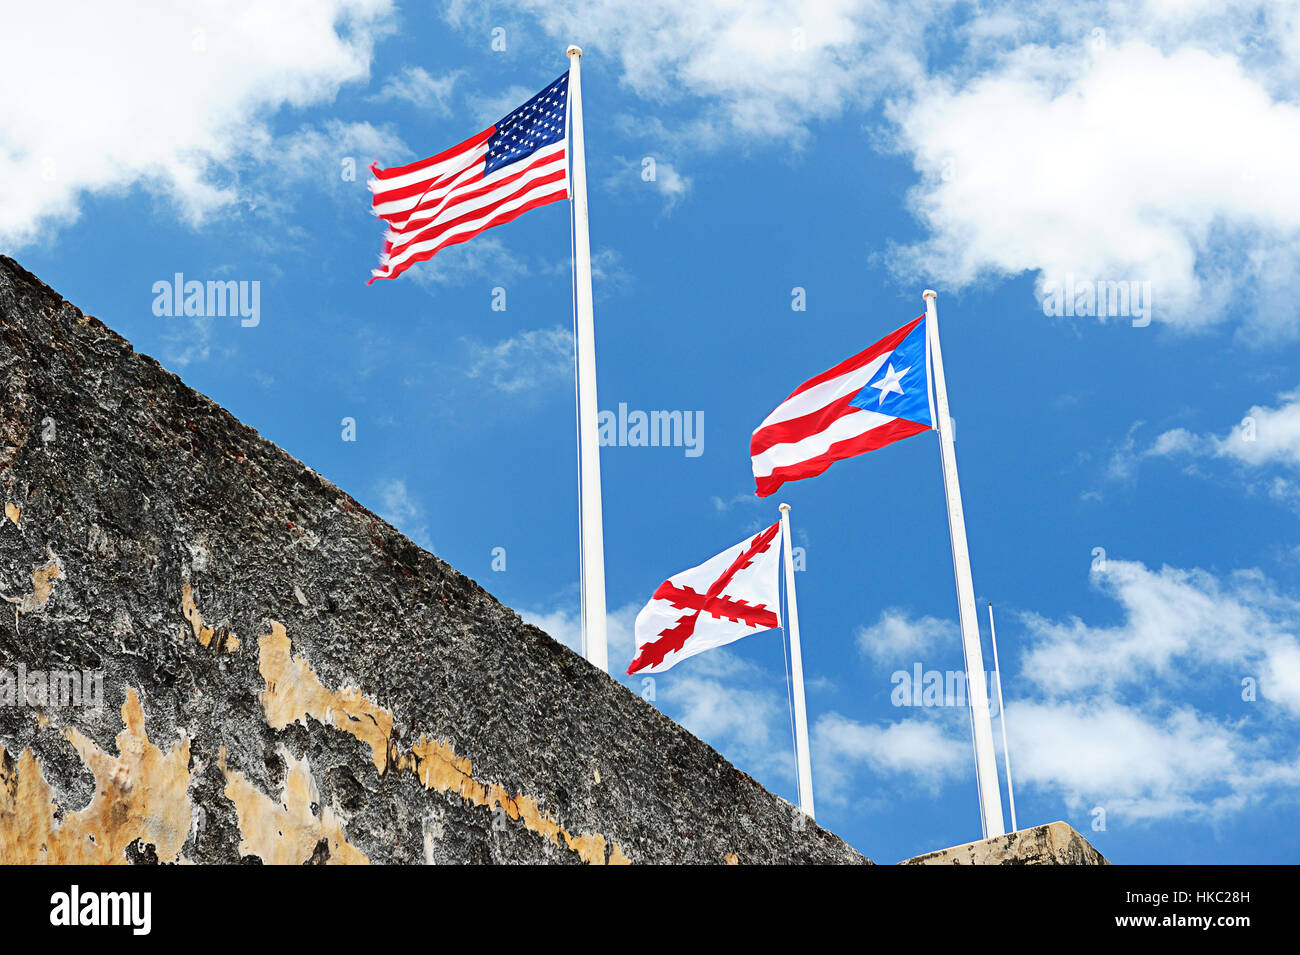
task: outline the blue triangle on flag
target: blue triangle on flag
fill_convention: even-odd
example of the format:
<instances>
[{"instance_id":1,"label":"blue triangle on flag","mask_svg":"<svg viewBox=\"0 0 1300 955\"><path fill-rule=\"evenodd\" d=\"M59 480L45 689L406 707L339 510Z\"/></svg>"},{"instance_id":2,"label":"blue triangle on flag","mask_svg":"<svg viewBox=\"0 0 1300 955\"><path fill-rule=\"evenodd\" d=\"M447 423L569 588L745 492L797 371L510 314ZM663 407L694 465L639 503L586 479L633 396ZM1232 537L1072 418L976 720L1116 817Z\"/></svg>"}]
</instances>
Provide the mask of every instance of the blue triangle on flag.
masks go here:
<instances>
[{"instance_id":1,"label":"blue triangle on flag","mask_svg":"<svg viewBox=\"0 0 1300 955\"><path fill-rule=\"evenodd\" d=\"M923 319L912 332L889 354L876 374L857 394L850 403L854 407L933 426L928 388L926 336L926 323Z\"/></svg>"}]
</instances>

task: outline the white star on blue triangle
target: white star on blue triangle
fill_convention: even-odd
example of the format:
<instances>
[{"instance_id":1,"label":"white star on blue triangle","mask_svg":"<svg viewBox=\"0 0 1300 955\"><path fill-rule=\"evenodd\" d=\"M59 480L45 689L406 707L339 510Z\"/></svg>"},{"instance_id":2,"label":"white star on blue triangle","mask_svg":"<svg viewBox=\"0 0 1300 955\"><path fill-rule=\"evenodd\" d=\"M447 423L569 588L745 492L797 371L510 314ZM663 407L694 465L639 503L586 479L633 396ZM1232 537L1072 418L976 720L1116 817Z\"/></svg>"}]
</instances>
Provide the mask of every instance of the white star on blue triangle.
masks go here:
<instances>
[{"instance_id":1,"label":"white star on blue triangle","mask_svg":"<svg viewBox=\"0 0 1300 955\"><path fill-rule=\"evenodd\" d=\"M887 357L873 377L849 403L855 407L932 426L926 367L926 323L923 319Z\"/></svg>"}]
</instances>

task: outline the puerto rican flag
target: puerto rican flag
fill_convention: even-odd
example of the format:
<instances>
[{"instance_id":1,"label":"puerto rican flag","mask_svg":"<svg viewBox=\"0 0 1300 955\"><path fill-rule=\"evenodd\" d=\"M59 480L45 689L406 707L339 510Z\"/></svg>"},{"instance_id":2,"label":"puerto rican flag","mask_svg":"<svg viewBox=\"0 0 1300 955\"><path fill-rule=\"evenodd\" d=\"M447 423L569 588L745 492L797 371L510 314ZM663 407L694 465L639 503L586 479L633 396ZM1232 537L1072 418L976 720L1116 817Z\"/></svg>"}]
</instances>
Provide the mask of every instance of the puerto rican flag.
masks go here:
<instances>
[{"instance_id":1,"label":"puerto rican flag","mask_svg":"<svg viewBox=\"0 0 1300 955\"><path fill-rule=\"evenodd\" d=\"M746 636L779 627L780 525L779 521L698 566L665 579L635 620L636 655L627 672L659 673L700 652L734 642Z\"/></svg>"},{"instance_id":2,"label":"puerto rican flag","mask_svg":"<svg viewBox=\"0 0 1300 955\"><path fill-rule=\"evenodd\" d=\"M926 319L923 315L856 355L802 384L763 421L751 438L751 458L757 496L767 497L787 482L820 475L836 461L871 451L933 427L934 416Z\"/></svg>"}]
</instances>

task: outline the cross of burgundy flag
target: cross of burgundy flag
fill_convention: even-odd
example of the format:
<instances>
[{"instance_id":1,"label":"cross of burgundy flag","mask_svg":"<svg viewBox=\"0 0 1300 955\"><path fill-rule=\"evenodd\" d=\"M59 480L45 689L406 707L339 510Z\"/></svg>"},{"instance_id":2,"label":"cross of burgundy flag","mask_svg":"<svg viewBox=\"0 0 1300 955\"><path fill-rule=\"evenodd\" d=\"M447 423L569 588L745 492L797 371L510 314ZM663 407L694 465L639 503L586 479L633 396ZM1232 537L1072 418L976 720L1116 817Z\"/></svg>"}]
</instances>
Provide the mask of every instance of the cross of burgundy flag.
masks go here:
<instances>
[{"instance_id":1,"label":"cross of burgundy flag","mask_svg":"<svg viewBox=\"0 0 1300 955\"><path fill-rule=\"evenodd\" d=\"M438 155L403 166L384 169L372 164L373 212L388 223L380 269L373 270L369 284L380 278L395 278L416 262L428 260L445 247L468 240L491 227L509 222L527 210L569 197L566 147L569 73L565 73L529 101L486 130Z\"/></svg>"},{"instance_id":2,"label":"cross of burgundy flag","mask_svg":"<svg viewBox=\"0 0 1300 955\"><path fill-rule=\"evenodd\" d=\"M628 668L628 673L658 673L695 654L733 642L751 634L779 627L780 526L778 522L696 567L664 580L635 621L636 656Z\"/></svg>"},{"instance_id":3,"label":"cross of burgundy flag","mask_svg":"<svg viewBox=\"0 0 1300 955\"><path fill-rule=\"evenodd\" d=\"M914 434L932 429L934 418L929 372L930 361L926 316L919 317L858 354L803 383L762 422L751 438L751 459L758 497L770 496L786 482L820 475L834 462L874 450Z\"/></svg>"}]
</instances>

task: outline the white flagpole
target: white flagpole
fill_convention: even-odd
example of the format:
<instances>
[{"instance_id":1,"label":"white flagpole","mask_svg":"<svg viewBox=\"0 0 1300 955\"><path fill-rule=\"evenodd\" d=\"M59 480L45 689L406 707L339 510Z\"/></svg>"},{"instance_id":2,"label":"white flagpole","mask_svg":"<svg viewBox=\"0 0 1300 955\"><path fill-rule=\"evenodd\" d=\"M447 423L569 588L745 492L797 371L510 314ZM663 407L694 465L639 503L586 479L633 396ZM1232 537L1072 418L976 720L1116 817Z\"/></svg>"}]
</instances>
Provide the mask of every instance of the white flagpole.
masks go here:
<instances>
[{"instance_id":1,"label":"white flagpole","mask_svg":"<svg viewBox=\"0 0 1300 955\"><path fill-rule=\"evenodd\" d=\"M993 612L993 606L990 600L988 604L988 610L999 707L1001 734L1003 739L1004 761L1008 790L1008 799L1010 812L1012 831L1018 831L1011 774L1009 750L1006 727L1006 719L1001 680Z\"/></svg>"},{"instance_id":2,"label":"white flagpole","mask_svg":"<svg viewBox=\"0 0 1300 955\"><path fill-rule=\"evenodd\" d=\"M584 658L603 671L608 672L602 516L597 397L594 350L594 318L580 77L581 48L571 44L566 51L570 63L568 89L571 144L571 197L574 228L574 258L579 434L579 478L581 557L582 646Z\"/></svg>"},{"instance_id":3,"label":"white flagpole","mask_svg":"<svg viewBox=\"0 0 1300 955\"><path fill-rule=\"evenodd\" d=\"M780 511L786 585L787 627L790 642L797 758L797 775L800 809L811 819L815 819L803 675L789 516L790 506L782 502L779 507Z\"/></svg>"},{"instance_id":4,"label":"white flagpole","mask_svg":"<svg viewBox=\"0 0 1300 955\"><path fill-rule=\"evenodd\" d=\"M927 313L927 339L931 355L936 407L935 422L940 438L941 459L959 610L959 617L967 675L968 697L972 715L978 790L983 811L984 838L1003 835L1005 831L978 623L966 533L939 336L936 303L937 293L928 289L923 292Z\"/></svg>"}]
</instances>

